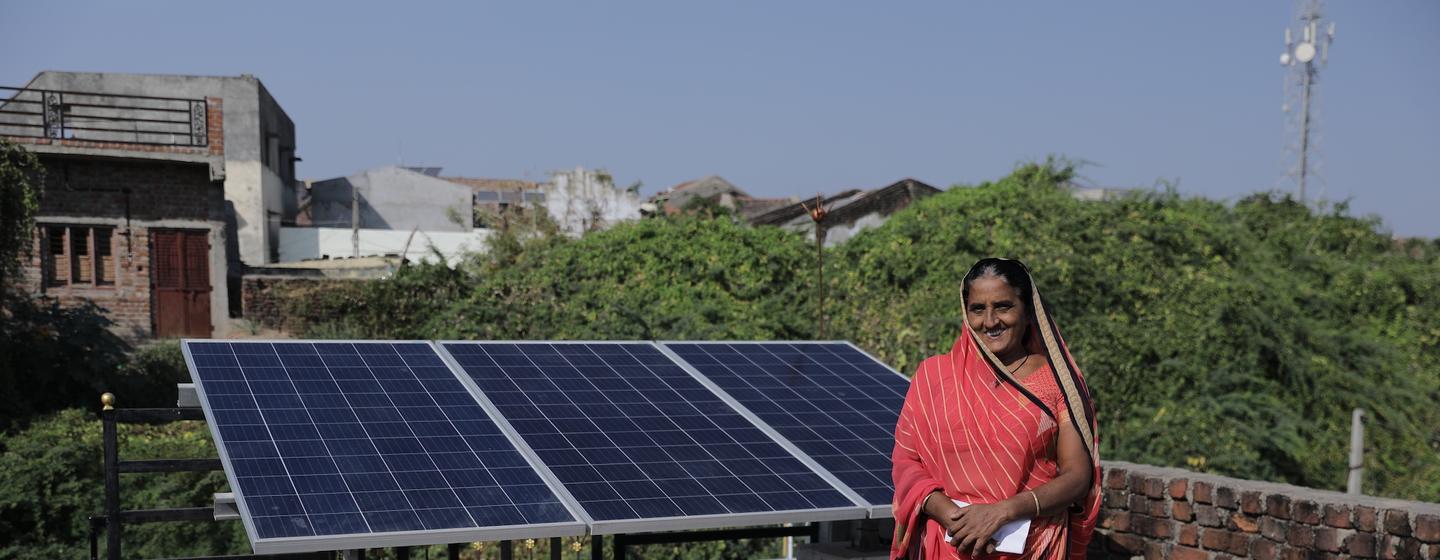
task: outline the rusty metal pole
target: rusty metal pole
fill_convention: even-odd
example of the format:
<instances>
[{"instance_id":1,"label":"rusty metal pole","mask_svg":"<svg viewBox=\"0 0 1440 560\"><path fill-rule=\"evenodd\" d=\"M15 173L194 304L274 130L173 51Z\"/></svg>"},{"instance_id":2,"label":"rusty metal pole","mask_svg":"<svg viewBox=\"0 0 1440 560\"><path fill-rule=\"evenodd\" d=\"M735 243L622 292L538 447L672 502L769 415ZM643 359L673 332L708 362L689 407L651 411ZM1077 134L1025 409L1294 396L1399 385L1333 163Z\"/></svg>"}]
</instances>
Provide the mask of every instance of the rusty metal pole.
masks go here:
<instances>
[{"instance_id":1,"label":"rusty metal pole","mask_svg":"<svg viewBox=\"0 0 1440 560\"><path fill-rule=\"evenodd\" d=\"M818 326L817 339L822 340L826 339L825 330L826 319L825 314L825 300L826 292L824 280L823 239L823 227L822 223L828 213L823 206L823 199L817 193L816 206L812 209L807 209L815 225L815 236L817 252L817 269L816 273L817 281L818 299L817 320Z\"/></svg>"}]
</instances>

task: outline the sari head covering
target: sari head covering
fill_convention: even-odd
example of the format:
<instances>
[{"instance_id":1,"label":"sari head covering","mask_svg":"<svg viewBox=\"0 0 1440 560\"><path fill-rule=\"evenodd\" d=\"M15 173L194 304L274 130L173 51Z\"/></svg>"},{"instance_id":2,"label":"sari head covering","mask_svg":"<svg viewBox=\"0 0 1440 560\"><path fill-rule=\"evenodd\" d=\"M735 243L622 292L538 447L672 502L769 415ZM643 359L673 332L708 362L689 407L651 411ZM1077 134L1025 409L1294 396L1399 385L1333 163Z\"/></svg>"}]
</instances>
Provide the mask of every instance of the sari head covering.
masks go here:
<instances>
[{"instance_id":1,"label":"sari head covering","mask_svg":"<svg viewBox=\"0 0 1440 560\"><path fill-rule=\"evenodd\" d=\"M935 490L967 503L995 503L1043 485L1059 475L1056 453L1060 425L1069 423L1077 431L1086 448L1091 474L1089 492L1064 513L1032 520L1024 552L1020 556L998 553L990 558L1083 559L1096 521L1100 502L1098 439L1090 393L1033 281L1027 303L1031 321L1024 341L1034 354L1044 355L1046 363L1023 381L1014 378L966 322L950 353L927 358L916 371L897 424L893 463L895 533L890 557L956 558L957 550L946 542L943 526L921 513L922 501ZM986 259L977 262L968 278L991 266L1030 279L1030 271L1017 261Z\"/></svg>"}]
</instances>

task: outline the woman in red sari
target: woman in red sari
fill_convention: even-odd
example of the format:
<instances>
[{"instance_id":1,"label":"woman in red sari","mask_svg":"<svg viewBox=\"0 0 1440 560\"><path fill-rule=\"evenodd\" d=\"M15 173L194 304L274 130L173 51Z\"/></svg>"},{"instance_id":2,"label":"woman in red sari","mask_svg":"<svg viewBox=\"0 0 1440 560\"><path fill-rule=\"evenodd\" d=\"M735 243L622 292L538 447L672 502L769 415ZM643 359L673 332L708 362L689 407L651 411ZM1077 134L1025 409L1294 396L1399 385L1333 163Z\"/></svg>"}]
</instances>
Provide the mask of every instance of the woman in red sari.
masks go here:
<instances>
[{"instance_id":1,"label":"woman in red sari","mask_svg":"<svg viewBox=\"0 0 1440 560\"><path fill-rule=\"evenodd\" d=\"M949 354L930 357L917 368L897 425L893 461L895 534L891 558L971 558L1082 559L1092 533L1100 503L1096 425L1088 390L1024 265L1012 260L983 259L964 278L962 302L967 324ZM995 553L992 537L1003 524L1032 519L1022 554ZM953 500L972 504L961 508Z\"/></svg>"}]
</instances>

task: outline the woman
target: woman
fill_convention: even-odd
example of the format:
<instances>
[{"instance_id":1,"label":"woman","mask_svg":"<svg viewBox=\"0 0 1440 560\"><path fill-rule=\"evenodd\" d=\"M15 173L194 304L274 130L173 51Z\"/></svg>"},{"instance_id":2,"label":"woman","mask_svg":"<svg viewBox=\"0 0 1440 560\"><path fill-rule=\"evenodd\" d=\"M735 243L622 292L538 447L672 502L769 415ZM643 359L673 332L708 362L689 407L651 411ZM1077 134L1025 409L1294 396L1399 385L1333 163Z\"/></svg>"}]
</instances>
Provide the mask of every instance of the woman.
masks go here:
<instances>
[{"instance_id":1,"label":"woman","mask_svg":"<svg viewBox=\"0 0 1440 560\"><path fill-rule=\"evenodd\" d=\"M896 529L891 558L967 558L992 554L992 558L1082 559L1093 529L1100 500L1096 428L1089 393L1025 267L1017 261L989 258L976 263L963 280L962 301L966 326L949 354L930 357L918 367L897 424L893 463ZM994 553L993 534L1007 522L1032 518L1024 549L1021 555ZM953 500L973 504L961 508Z\"/></svg>"}]
</instances>

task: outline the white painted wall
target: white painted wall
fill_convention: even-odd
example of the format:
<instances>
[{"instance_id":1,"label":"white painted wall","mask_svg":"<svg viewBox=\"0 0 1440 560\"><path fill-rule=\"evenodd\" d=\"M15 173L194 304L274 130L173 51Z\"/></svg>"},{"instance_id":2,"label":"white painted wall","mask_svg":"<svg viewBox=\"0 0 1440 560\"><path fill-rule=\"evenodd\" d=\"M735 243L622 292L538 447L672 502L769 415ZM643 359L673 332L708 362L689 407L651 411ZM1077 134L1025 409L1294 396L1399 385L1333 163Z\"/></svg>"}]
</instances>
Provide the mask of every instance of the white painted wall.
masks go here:
<instances>
[{"instance_id":1,"label":"white painted wall","mask_svg":"<svg viewBox=\"0 0 1440 560\"><path fill-rule=\"evenodd\" d=\"M285 263L324 258L347 258L354 255L351 228L281 227L279 238L280 262ZM414 262L432 262L436 260L435 251L439 252L449 266L456 266L467 253L486 251L485 241L493 232L488 229L476 229L469 232L434 232L416 231L404 256ZM411 234L407 231L360 229L360 256L399 255Z\"/></svg>"},{"instance_id":2,"label":"white painted wall","mask_svg":"<svg viewBox=\"0 0 1440 560\"><path fill-rule=\"evenodd\" d=\"M603 180L598 172L578 167L571 171L557 172L552 175L552 180L541 187L546 196L545 204L547 211L566 234L577 237L589 231L607 228L621 221L634 220L640 218L640 207L643 202L638 195L615 187L609 180Z\"/></svg>"}]
</instances>

